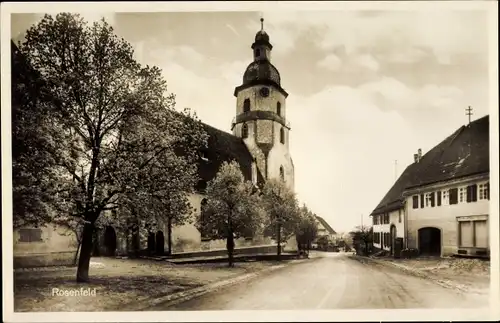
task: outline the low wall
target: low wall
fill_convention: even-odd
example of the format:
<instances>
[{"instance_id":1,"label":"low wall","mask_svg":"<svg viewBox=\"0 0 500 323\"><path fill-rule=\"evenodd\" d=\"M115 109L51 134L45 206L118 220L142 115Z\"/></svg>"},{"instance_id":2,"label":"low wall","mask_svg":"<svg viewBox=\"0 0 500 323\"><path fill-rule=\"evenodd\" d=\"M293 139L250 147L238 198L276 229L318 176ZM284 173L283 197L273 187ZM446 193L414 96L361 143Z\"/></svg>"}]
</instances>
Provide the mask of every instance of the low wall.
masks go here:
<instances>
[{"instance_id":1,"label":"low wall","mask_svg":"<svg viewBox=\"0 0 500 323\"><path fill-rule=\"evenodd\" d=\"M75 256L75 252L50 252L52 253L35 254L19 255L15 255L13 259L13 263L14 269L21 268L46 267L53 266L69 266L73 265L73 261Z\"/></svg>"},{"instance_id":2,"label":"low wall","mask_svg":"<svg viewBox=\"0 0 500 323\"><path fill-rule=\"evenodd\" d=\"M227 249L218 249L216 250L199 251L191 252L186 252L176 253L172 254L172 258L183 258L200 257L204 257L223 256L227 255ZM233 251L235 255L244 254L270 253L277 253L277 245L265 245L263 246L259 246L243 247L237 248Z\"/></svg>"}]
</instances>

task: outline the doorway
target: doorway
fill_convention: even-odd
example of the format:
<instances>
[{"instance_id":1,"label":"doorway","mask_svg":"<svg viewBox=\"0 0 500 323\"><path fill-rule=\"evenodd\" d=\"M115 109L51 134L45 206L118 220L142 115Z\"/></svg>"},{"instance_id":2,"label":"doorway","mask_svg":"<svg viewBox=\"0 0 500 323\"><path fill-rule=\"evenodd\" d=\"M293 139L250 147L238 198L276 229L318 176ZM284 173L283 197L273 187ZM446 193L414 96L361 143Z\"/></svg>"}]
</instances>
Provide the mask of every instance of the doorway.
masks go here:
<instances>
[{"instance_id":1,"label":"doorway","mask_svg":"<svg viewBox=\"0 0 500 323\"><path fill-rule=\"evenodd\" d=\"M418 230L418 241L419 251L420 255L431 256L441 256L441 230L437 228L431 227L426 227Z\"/></svg>"},{"instance_id":2,"label":"doorway","mask_svg":"<svg viewBox=\"0 0 500 323\"><path fill-rule=\"evenodd\" d=\"M165 244L164 238L164 234L162 231L158 231L156 234L156 254L161 255L165 254L164 253L164 242Z\"/></svg>"},{"instance_id":3,"label":"doorway","mask_svg":"<svg viewBox=\"0 0 500 323\"><path fill-rule=\"evenodd\" d=\"M108 225L105 229L104 236L104 250L105 256L115 256L117 245L117 238L116 233L113 227L109 226Z\"/></svg>"}]
</instances>

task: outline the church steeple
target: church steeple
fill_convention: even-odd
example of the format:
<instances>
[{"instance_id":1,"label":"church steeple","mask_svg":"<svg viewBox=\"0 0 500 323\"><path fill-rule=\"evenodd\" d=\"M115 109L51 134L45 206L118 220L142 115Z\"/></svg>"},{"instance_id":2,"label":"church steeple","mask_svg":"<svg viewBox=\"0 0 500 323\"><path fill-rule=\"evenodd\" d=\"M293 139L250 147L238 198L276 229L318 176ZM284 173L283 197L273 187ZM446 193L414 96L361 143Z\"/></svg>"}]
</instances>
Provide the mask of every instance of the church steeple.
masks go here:
<instances>
[{"instance_id":1,"label":"church steeple","mask_svg":"<svg viewBox=\"0 0 500 323\"><path fill-rule=\"evenodd\" d=\"M251 47L253 49L254 61L266 60L269 61L271 60L271 51L273 47L269 41L269 36L264 30L264 20L265 19L261 18L261 30L257 32L256 37L255 35L255 40Z\"/></svg>"},{"instance_id":2,"label":"church steeple","mask_svg":"<svg viewBox=\"0 0 500 323\"><path fill-rule=\"evenodd\" d=\"M256 33L254 41L251 47L253 51L253 60L247 67L243 76L242 84L236 87L234 93L236 97L236 114L231 127L234 135L243 139L254 159L257 167L266 178L277 178L283 180L293 188L294 178L294 169L289 150L289 139L290 125L286 118L286 99L288 94L281 86L281 79L278 69L270 62L272 46L269 36L264 29L264 20L260 19L260 30Z\"/></svg>"}]
</instances>

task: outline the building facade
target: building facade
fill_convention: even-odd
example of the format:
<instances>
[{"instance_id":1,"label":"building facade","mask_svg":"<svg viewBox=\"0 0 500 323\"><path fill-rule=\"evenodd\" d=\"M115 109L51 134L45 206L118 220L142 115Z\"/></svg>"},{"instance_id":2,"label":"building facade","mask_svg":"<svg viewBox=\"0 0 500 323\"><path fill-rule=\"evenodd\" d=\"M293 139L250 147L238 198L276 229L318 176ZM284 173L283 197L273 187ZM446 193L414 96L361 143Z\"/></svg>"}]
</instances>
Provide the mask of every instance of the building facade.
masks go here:
<instances>
[{"instance_id":1,"label":"building facade","mask_svg":"<svg viewBox=\"0 0 500 323\"><path fill-rule=\"evenodd\" d=\"M458 255L481 256L489 256L489 249L489 117L485 116L459 129L423 156L420 149L414 156L414 163L408 166L393 186L372 213L374 233L374 247L392 252L396 238L403 238L403 247L417 249L420 254L442 256Z\"/></svg>"},{"instance_id":2,"label":"building facade","mask_svg":"<svg viewBox=\"0 0 500 323\"><path fill-rule=\"evenodd\" d=\"M489 227L488 223L489 211L489 174L479 174L456 180L452 180L431 185L408 190L406 201L408 216L408 247L417 249L426 254L448 255L459 254L464 255L485 256L489 254Z\"/></svg>"}]
</instances>

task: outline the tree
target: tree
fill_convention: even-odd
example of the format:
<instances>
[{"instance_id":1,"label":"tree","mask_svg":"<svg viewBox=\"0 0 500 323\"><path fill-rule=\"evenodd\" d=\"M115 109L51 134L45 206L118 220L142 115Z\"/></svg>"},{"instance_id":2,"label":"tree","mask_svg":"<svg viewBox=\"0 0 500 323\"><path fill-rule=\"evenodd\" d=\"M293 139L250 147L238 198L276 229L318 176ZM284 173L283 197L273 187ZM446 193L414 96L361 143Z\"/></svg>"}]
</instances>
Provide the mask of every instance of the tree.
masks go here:
<instances>
[{"instance_id":1,"label":"tree","mask_svg":"<svg viewBox=\"0 0 500 323\"><path fill-rule=\"evenodd\" d=\"M198 148L204 145L202 129L195 117L187 113L179 113L174 111L175 95L167 93L166 83L157 67L142 66L135 61L131 45L114 34L113 28L103 20L90 26L78 15L63 13L54 18L48 14L36 25L28 30L25 41L18 47L44 81L44 91L48 93L45 104L50 105L59 134L67 139L53 144L64 154L49 153L64 179L59 186L59 198L70 201L68 219L77 218L83 223L82 238L77 274L77 282L87 282L94 230L102 215L112 218L109 212L119 209L121 223L140 222L159 214L157 205L149 207L156 189L165 190L169 188L176 192L185 190L182 180L164 172L180 166L190 170ZM186 153L182 156L177 156L174 151L180 147ZM199 126L187 129L187 124ZM190 124L186 118L193 120Z\"/></svg>"},{"instance_id":2,"label":"tree","mask_svg":"<svg viewBox=\"0 0 500 323\"><path fill-rule=\"evenodd\" d=\"M331 243L331 241L329 237L327 236L320 236L316 242L318 245L318 247L320 250L327 251L328 247Z\"/></svg>"},{"instance_id":3,"label":"tree","mask_svg":"<svg viewBox=\"0 0 500 323\"><path fill-rule=\"evenodd\" d=\"M281 243L286 242L296 231L300 216L299 211L298 202L293 191L285 185L284 181L275 179L270 179L265 184L262 193L263 206L267 214L265 234L276 240L278 245L277 252L278 259L280 258L281 252Z\"/></svg>"},{"instance_id":4,"label":"tree","mask_svg":"<svg viewBox=\"0 0 500 323\"><path fill-rule=\"evenodd\" d=\"M314 217L314 214L308 209L306 205L303 205L300 209L300 217L298 225L295 233L299 250L305 250L309 251L312 243L317 237L318 227Z\"/></svg>"},{"instance_id":5,"label":"tree","mask_svg":"<svg viewBox=\"0 0 500 323\"><path fill-rule=\"evenodd\" d=\"M206 191L207 199L206 209L201 213L196 225L199 231L209 238L216 239L226 239L226 244L228 255L228 263L230 267L234 264L234 250L235 244L234 239L245 236L246 237L257 232L262 221L263 217L259 196L256 189L250 181L245 181L243 175L237 162L233 161L229 163L224 162L221 166L216 176L207 185Z\"/></svg>"},{"instance_id":6,"label":"tree","mask_svg":"<svg viewBox=\"0 0 500 323\"><path fill-rule=\"evenodd\" d=\"M123 225L131 232L134 250L138 251L141 235L145 236L156 229L161 222L167 222L168 232L168 249L170 254L172 250L171 231L173 225L181 225L190 219L193 209L188 200L188 194L193 193L195 185L198 181L198 166L197 162L200 157L197 148L206 145L207 135L199 122L190 115L190 110L185 110L184 115L172 114L172 120L176 122L175 126L182 135L175 143L161 154L156 155L147 168L142 169L136 178L136 190L123 195L122 212L128 214ZM144 121L135 128L128 127L127 141L134 147L142 146L146 143L152 147L158 144L156 130L149 134L154 125L144 128ZM132 159L137 164L132 168L139 168L144 161L143 152ZM147 223L147 229L139 223ZM141 216L137 215L140 210ZM168 130L164 129L166 135Z\"/></svg>"},{"instance_id":7,"label":"tree","mask_svg":"<svg viewBox=\"0 0 500 323\"><path fill-rule=\"evenodd\" d=\"M12 173L13 195L13 227L32 226L38 227L49 221L54 211L58 185L60 179L55 158L63 154L57 143L65 140L61 130L61 126L55 118L53 109L47 102L47 93L40 75L31 65L15 44L11 43L11 63L12 133Z\"/></svg>"},{"instance_id":8,"label":"tree","mask_svg":"<svg viewBox=\"0 0 500 323\"><path fill-rule=\"evenodd\" d=\"M352 237L353 241L353 244L359 246L360 249L362 243L364 247L363 251L365 255L369 254L370 245L372 244L373 240L373 228L370 226L361 225L363 226L357 226L355 230L350 233Z\"/></svg>"}]
</instances>

